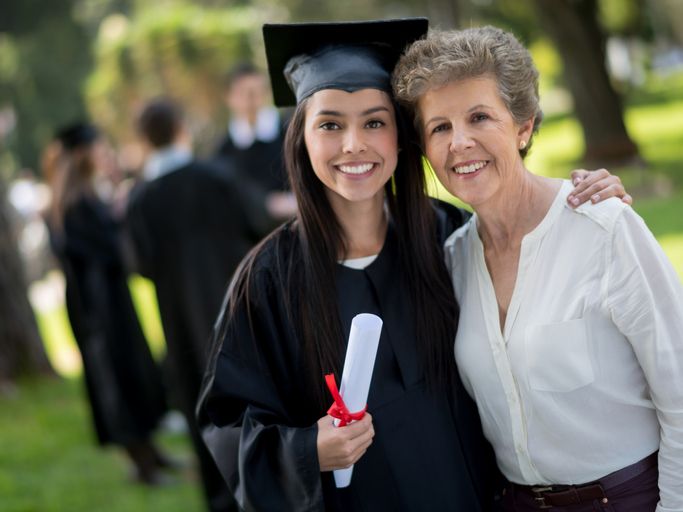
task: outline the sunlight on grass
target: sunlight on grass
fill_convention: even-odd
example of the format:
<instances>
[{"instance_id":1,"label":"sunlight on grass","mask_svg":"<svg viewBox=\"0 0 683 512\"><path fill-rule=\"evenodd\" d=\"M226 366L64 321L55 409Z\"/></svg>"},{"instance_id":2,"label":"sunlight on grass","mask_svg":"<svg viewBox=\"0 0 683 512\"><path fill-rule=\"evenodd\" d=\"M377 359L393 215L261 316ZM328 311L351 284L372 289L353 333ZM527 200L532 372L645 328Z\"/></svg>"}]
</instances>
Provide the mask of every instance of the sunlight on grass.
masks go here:
<instances>
[{"instance_id":1,"label":"sunlight on grass","mask_svg":"<svg viewBox=\"0 0 683 512\"><path fill-rule=\"evenodd\" d=\"M56 371L62 376L71 377L80 375L82 368L82 360L72 332L64 302L63 279L60 272L51 272L43 281L32 285L31 295L39 330L43 339L48 357ZM156 298L155 288L152 282L138 275L129 277L129 288L145 336L156 359L160 360L165 354L165 341ZM47 294L51 296L47 299L43 298Z\"/></svg>"},{"instance_id":2,"label":"sunlight on grass","mask_svg":"<svg viewBox=\"0 0 683 512\"><path fill-rule=\"evenodd\" d=\"M129 278L129 286L135 307L144 332L153 353L157 358L162 357L165 352L165 340L159 312L154 284L149 280L138 275L135 275Z\"/></svg>"},{"instance_id":3,"label":"sunlight on grass","mask_svg":"<svg viewBox=\"0 0 683 512\"><path fill-rule=\"evenodd\" d=\"M0 396L0 409L7 420L0 422L0 438L2 442L2 455L0 459L0 511L5 512L52 512L75 511L142 512L157 510L168 512L197 512L204 510L194 471L190 469L177 476L177 485L153 489L131 483L129 463L116 447L99 448L96 443L84 397L84 383L79 379L42 379L20 382L17 394L9 397ZM161 445L176 458L188 461L192 456L188 441L183 435L163 433L157 437Z\"/></svg>"}]
</instances>

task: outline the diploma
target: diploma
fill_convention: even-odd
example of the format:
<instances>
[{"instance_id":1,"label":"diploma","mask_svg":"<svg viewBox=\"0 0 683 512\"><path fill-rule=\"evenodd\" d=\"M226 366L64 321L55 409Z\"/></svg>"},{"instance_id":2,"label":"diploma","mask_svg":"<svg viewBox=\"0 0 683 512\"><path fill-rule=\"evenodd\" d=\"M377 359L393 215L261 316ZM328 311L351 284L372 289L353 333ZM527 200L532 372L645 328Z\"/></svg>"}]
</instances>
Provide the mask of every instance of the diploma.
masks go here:
<instances>
[{"instance_id":1,"label":"diploma","mask_svg":"<svg viewBox=\"0 0 683 512\"><path fill-rule=\"evenodd\" d=\"M351 413L363 410L367 403L367 399L383 322L377 315L363 313L356 316L352 320L340 387L340 393L346 406ZM335 484L337 488L347 487L351 481L353 466L334 471ZM339 424L340 420L335 419L335 425Z\"/></svg>"}]
</instances>

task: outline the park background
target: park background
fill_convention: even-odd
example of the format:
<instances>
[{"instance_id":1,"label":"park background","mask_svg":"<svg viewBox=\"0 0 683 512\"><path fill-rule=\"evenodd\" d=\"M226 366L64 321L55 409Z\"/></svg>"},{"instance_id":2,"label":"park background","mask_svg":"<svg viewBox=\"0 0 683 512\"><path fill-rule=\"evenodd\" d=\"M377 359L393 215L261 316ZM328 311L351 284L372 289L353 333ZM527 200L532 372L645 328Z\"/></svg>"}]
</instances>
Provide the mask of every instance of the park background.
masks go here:
<instances>
[{"instance_id":1,"label":"park background","mask_svg":"<svg viewBox=\"0 0 683 512\"><path fill-rule=\"evenodd\" d=\"M207 155L225 128L227 116L221 97L225 72L238 60L246 58L265 65L260 28L263 22L372 19L420 15L430 17L432 27L451 28L493 24L513 31L531 50L541 74L541 100L546 117L527 162L531 171L565 178L574 167L606 167L621 177L643 216L683 279L683 1L677 0L293 0L5 0L0 3L0 510L4 512L100 511L201 511L202 501L191 470L181 476L179 484L153 490L128 482L124 459L114 451L95 447L80 371L80 362L64 310L62 281L58 271L45 269L31 260L30 239L16 229L6 191L27 173L40 179L40 154L58 126L86 116L103 128L119 152L122 168L137 169L141 155L133 127L136 112L145 101L160 94L170 95L185 107L200 155ZM156 357L163 358L164 343L151 285L137 276L130 281L142 323ZM190 450L183 433L170 427L161 436L162 444L180 458L190 458ZM432 193L444 196L432 181Z\"/></svg>"}]
</instances>

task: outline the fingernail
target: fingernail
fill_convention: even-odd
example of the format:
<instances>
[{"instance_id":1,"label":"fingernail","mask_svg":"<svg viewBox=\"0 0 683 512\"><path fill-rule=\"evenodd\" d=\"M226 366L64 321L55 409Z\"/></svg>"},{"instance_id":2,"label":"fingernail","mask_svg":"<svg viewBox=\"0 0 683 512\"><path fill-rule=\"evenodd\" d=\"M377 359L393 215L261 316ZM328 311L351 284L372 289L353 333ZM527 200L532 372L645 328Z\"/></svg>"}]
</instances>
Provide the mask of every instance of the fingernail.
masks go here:
<instances>
[{"instance_id":1,"label":"fingernail","mask_svg":"<svg viewBox=\"0 0 683 512\"><path fill-rule=\"evenodd\" d=\"M577 206L579 203L579 199L576 197L572 197L571 199L571 203L575 206Z\"/></svg>"},{"instance_id":2,"label":"fingernail","mask_svg":"<svg viewBox=\"0 0 683 512\"><path fill-rule=\"evenodd\" d=\"M591 201L594 203L598 202L600 199L600 198L599 194L596 194L591 197Z\"/></svg>"}]
</instances>

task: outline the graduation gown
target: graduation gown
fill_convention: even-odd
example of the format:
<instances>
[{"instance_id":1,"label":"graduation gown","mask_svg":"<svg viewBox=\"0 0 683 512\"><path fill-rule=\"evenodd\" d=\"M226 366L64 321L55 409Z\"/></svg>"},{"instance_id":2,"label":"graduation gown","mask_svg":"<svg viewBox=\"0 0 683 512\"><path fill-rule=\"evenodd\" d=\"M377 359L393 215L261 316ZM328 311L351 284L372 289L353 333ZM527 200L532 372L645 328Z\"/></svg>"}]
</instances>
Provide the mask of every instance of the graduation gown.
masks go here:
<instances>
[{"instance_id":1,"label":"graduation gown","mask_svg":"<svg viewBox=\"0 0 683 512\"><path fill-rule=\"evenodd\" d=\"M172 381L172 392L180 407L192 416L208 358L209 339L228 284L237 265L270 225L265 212L260 207L262 197L257 190L250 193L238 186L235 176L207 163L194 161L151 181L142 183L132 191L126 214L126 233L132 248L134 268L142 275L152 280L155 285L161 319L167 343L167 358Z\"/></svg>"},{"instance_id":2,"label":"graduation gown","mask_svg":"<svg viewBox=\"0 0 683 512\"><path fill-rule=\"evenodd\" d=\"M125 445L146 439L156 426L166 407L161 377L142 332L131 298L119 243L118 227L106 206L96 198L83 196L66 211L62 230L51 229L51 243L65 273L67 311L74 335L82 357L85 380L97 436L100 443L113 443Z\"/></svg>"},{"instance_id":3,"label":"graduation gown","mask_svg":"<svg viewBox=\"0 0 683 512\"><path fill-rule=\"evenodd\" d=\"M352 317L361 312L377 313L384 322L368 400L368 410L373 416L375 435L372 445L355 465L352 483L347 489L336 490L331 472L320 473L317 456L317 420L326 413L306 400L300 339L289 319L280 288L283 281L276 268L286 268L291 258L298 258L297 236L289 224L282 228L263 248L257 260L250 293L250 317L241 303L228 324L225 316L219 324L217 348L206 379L198 411L204 439L242 509L250 511L290 510L305 511L334 510L373 511L475 511L488 509L487 484L491 482L491 450L483 438L476 409L459 382L455 401L427 390L417 348L410 293L398 266L398 244L391 226L383 248L375 261L362 271L338 265L336 269L337 300L346 340Z\"/></svg>"},{"instance_id":4,"label":"graduation gown","mask_svg":"<svg viewBox=\"0 0 683 512\"><path fill-rule=\"evenodd\" d=\"M216 158L221 161L227 166L235 166L240 175L240 179L250 181L265 192L284 191L288 189L286 172L282 154L285 134L288 120L285 116L281 116L279 134L273 140L266 142L257 139L248 148L237 147L228 133L219 144L216 153Z\"/></svg>"}]
</instances>

